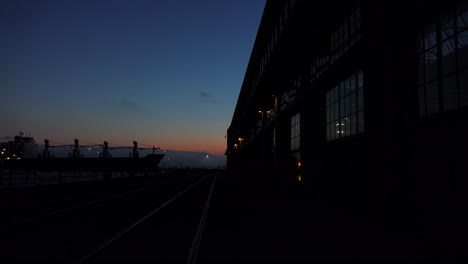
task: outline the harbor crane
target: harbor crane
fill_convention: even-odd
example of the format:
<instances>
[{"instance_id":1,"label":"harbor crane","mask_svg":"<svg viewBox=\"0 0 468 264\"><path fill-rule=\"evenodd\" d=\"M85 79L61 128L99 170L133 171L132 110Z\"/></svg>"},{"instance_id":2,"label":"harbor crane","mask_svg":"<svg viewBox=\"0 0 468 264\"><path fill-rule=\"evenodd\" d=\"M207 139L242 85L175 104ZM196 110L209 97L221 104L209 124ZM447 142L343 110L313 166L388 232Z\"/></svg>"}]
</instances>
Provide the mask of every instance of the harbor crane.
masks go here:
<instances>
[{"instance_id":1,"label":"harbor crane","mask_svg":"<svg viewBox=\"0 0 468 264\"><path fill-rule=\"evenodd\" d=\"M73 147L72 153L70 157L77 158L81 157L80 154L80 147L102 147L102 155L99 156L102 158L111 158L110 150L121 149L132 149L130 156L134 158L139 158L139 154L138 150L153 150L152 154L154 155L156 150L160 149L159 147L145 148L138 147L138 142L133 141L133 147L129 146L109 147L109 143L105 140L103 144L79 145L79 140L74 138L74 144L54 145L51 146L49 140L45 138L44 143L44 148L42 158L49 158L51 157L49 148L69 147Z\"/></svg>"}]
</instances>

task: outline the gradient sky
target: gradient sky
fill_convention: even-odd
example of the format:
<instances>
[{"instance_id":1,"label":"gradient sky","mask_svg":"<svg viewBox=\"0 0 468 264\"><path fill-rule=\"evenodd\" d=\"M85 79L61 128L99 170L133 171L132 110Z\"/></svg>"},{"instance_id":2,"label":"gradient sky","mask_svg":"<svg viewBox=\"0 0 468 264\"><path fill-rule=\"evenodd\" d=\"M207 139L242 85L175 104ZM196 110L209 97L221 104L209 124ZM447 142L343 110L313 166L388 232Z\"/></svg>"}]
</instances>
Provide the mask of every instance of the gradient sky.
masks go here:
<instances>
[{"instance_id":1,"label":"gradient sky","mask_svg":"<svg viewBox=\"0 0 468 264\"><path fill-rule=\"evenodd\" d=\"M53 142L72 144L75 137L86 143L101 143L105 140L116 145L131 145L133 139L147 146L157 145L165 149L199 151L223 155L226 145L224 136L230 123L266 0L214 0L210 1L178 0L63 0L59 1L25 0L0 0L0 137L13 136L20 131L30 133L40 144L46 137Z\"/></svg>"}]
</instances>

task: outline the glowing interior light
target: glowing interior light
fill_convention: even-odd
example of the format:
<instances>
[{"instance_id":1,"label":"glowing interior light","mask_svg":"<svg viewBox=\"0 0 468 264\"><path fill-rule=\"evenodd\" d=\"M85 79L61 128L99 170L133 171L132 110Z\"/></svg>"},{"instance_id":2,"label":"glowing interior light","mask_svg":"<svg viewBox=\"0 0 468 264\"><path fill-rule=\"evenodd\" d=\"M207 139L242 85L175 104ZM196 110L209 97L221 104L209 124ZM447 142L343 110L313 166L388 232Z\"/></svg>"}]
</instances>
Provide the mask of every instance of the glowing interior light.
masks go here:
<instances>
[{"instance_id":1,"label":"glowing interior light","mask_svg":"<svg viewBox=\"0 0 468 264\"><path fill-rule=\"evenodd\" d=\"M299 182L302 181L302 178L300 174L297 178Z\"/></svg>"},{"instance_id":2,"label":"glowing interior light","mask_svg":"<svg viewBox=\"0 0 468 264\"><path fill-rule=\"evenodd\" d=\"M301 167L301 162L298 162L298 167Z\"/></svg>"}]
</instances>

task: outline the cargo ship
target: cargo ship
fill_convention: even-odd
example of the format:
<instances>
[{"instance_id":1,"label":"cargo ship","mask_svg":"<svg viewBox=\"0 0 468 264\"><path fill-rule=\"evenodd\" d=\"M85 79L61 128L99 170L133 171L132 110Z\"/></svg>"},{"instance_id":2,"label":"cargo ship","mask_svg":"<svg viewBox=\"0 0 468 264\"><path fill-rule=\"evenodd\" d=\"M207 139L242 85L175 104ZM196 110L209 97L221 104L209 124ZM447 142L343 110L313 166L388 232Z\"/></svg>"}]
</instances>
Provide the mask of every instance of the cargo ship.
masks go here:
<instances>
[{"instance_id":1,"label":"cargo ship","mask_svg":"<svg viewBox=\"0 0 468 264\"><path fill-rule=\"evenodd\" d=\"M50 171L73 172L121 172L130 174L155 172L160 162L163 158L165 154L156 154L155 151L159 149L155 147L149 148L139 148L137 142L133 141L133 147L109 147L108 142L104 141L104 144L79 146L79 140L75 139L73 145L61 145L53 146L49 145L49 140L45 140L44 149L41 154L37 153L37 147L32 137L23 137L23 133L20 132L20 136L16 136L15 140L1 145L1 161L0 166L1 170L14 171L24 171L45 172ZM51 155L50 148L57 148L60 147L74 147L68 157L55 158ZM80 153L80 148L87 147L96 147L98 146L103 148L98 157L83 157ZM128 157L112 157L110 150L124 148L133 149ZM152 150L153 153L140 158L139 150ZM36 155L29 153L36 151Z\"/></svg>"}]
</instances>

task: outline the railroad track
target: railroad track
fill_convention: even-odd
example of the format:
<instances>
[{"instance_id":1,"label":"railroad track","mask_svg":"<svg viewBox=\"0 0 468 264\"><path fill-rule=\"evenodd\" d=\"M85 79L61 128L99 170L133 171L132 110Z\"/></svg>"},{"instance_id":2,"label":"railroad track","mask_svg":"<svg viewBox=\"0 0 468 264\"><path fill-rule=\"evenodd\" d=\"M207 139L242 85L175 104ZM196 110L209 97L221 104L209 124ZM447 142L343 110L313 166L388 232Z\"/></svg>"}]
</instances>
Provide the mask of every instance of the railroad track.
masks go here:
<instances>
[{"instance_id":1,"label":"railroad track","mask_svg":"<svg viewBox=\"0 0 468 264\"><path fill-rule=\"evenodd\" d=\"M76 204L34 216L12 229L0 238L2 251L0 261L53 261L83 263L106 260L170 260L191 263L196 261L198 248L200 243L216 178L214 174L187 177L180 177L176 180L168 181L126 192Z\"/></svg>"}]
</instances>

